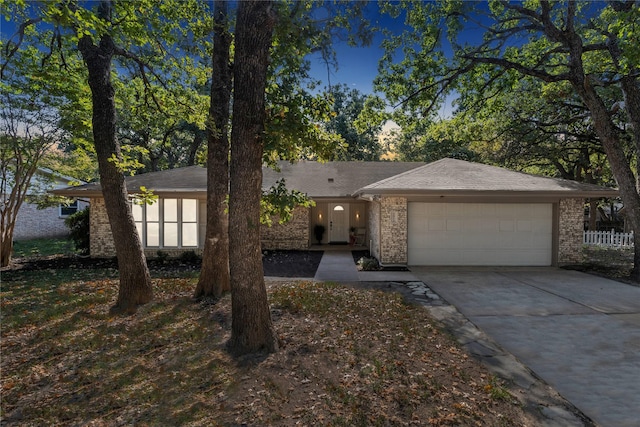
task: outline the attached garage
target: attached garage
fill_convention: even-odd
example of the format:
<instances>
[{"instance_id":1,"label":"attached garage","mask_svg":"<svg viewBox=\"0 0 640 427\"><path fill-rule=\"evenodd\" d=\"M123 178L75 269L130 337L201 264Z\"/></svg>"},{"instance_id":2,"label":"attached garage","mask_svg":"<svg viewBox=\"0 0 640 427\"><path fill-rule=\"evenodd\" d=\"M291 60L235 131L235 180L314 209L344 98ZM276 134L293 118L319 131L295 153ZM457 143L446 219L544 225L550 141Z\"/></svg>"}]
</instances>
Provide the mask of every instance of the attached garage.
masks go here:
<instances>
[{"instance_id":1,"label":"attached garage","mask_svg":"<svg viewBox=\"0 0 640 427\"><path fill-rule=\"evenodd\" d=\"M585 199L617 196L617 190L583 183L521 173L493 166L452 159L442 159L369 185L358 190L354 195L370 202L368 233L371 253L385 266L402 265L421 266L556 266L581 262Z\"/></svg>"},{"instance_id":2,"label":"attached garage","mask_svg":"<svg viewBox=\"0 0 640 427\"><path fill-rule=\"evenodd\" d=\"M430 203L408 202L408 264L412 265L527 266L548 266L552 264L553 242L553 205L549 203Z\"/></svg>"}]
</instances>

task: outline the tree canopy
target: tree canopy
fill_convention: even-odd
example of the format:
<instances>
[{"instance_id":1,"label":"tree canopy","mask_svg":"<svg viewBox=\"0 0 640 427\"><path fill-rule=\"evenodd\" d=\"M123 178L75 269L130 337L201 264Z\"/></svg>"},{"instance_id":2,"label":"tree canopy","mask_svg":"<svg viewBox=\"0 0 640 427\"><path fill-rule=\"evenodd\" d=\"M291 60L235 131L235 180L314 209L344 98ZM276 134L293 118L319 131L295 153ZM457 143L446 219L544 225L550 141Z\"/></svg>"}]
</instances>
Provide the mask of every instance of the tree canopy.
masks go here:
<instances>
[{"instance_id":1,"label":"tree canopy","mask_svg":"<svg viewBox=\"0 0 640 427\"><path fill-rule=\"evenodd\" d=\"M640 231L640 200L637 167L640 148L640 88L638 81L640 64L638 23L640 19L640 5L635 1L616 2L536 1L522 3L503 0L494 0L485 4L460 1L387 3L383 8L394 17L404 17L408 30L385 41L386 52L381 61L381 72L376 81L376 88L384 93L389 101L405 112L421 118L431 118L447 94L457 93L460 113L471 114L491 106L493 97L515 94L524 77L542 84L543 92L556 94L563 101L582 111L607 158L627 211L627 219L637 236ZM636 245L634 278L640 281L640 245ZM566 140L561 138L558 145L563 146ZM499 108L492 116L505 111Z\"/></svg>"},{"instance_id":2,"label":"tree canopy","mask_svg":"<svg viewBox=\"0 0 640 427\"><path fill-rule=\"evenodd\" d=\"M37 74L24 73L38 60L39 54L36 49L30 48L16 55L15 61L4 69L4 76L0 83L0 224L1 248L0 265L5 267L10 262L13 245L13 234L20 207L26 200L29 193L36 193L37 181L34 176L38 168L43 166L43 161L55 145L67 139L68 135L61 126L60 110L65 107L67 100L50 87L43 83L56 74L56 65L41 68Z\"/></svg>"}]
</instances>

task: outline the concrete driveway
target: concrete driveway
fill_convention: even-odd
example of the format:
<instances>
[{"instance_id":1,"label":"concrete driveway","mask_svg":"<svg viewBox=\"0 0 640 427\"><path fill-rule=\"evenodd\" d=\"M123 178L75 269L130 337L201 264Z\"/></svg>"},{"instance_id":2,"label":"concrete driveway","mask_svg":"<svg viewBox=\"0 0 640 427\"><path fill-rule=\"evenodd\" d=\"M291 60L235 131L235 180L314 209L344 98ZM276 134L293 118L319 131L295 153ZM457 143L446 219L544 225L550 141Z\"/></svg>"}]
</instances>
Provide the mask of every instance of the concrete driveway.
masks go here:
<instances>
[{"instance_id":1,"label":"concrete driveway","mask_svg":"<svg viewBox=\"0 0 640 427\"><path fill-rule=\"evenodd\" d=\"M640 426L640 288L578 272L551 268L442 268L412 267L411 271L430 288L455 307L467 318L528 367L600 426Z\"/></svg>"}]
</instances>

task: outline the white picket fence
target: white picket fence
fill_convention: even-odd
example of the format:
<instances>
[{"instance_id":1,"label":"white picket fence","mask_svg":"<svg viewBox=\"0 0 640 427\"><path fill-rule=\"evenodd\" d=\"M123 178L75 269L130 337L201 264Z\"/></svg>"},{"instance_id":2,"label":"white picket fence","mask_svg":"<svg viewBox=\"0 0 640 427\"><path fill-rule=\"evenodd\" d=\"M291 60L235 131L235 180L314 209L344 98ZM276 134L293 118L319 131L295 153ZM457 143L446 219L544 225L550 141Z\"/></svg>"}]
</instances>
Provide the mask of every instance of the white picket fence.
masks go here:
<instances>
[{"instance_id":1,"label":"white picket fence","mask_svg":"<svg viewBox=\"0 0 640 427\"><path fill-rule=\"evenodd\" d=\"M627 233L619 233L613 230L609 231L584 231L583 243L586 245L595 245L611 247L626 248L634 247L634 236L633 232Z\"/></svg>"}]
</instances>

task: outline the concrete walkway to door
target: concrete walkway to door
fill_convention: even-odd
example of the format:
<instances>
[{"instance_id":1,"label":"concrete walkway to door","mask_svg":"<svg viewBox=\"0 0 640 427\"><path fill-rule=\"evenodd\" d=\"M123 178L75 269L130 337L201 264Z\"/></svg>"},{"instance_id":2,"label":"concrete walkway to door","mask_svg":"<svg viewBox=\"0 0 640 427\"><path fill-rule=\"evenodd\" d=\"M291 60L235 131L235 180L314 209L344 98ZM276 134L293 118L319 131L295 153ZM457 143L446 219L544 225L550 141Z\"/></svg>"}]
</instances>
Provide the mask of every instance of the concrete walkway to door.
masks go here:
<instances>
[{"instance_id":1,"label":"concrete walkway to door","mask_svg":"<svg viewBox=\"0 0 640 427\"><path fill-rule=\"evenodd\" d=\"M333 251L325 251L322 258L315 275L314 280L319 281L330 281L343 283L356 282L386 282L391 281L406 282L410 282L418 280L410 271L358 271L352 254L350 250L335 250Z\"/></svg>"},{"instance_id":2,"label":"concrete walkway to door","mask_svg":"<svg viewBox=\"0 0 640 427\"><path fill-rule=\"evenodd\" d=\"M597 424L605 427L640 426L640 288L582 273L553 268L503 268L499 269L445 268L421 268L411 268L413 273L429 287L454 306L468 319L538 375Z\"/></svg>"}]
</instances>

